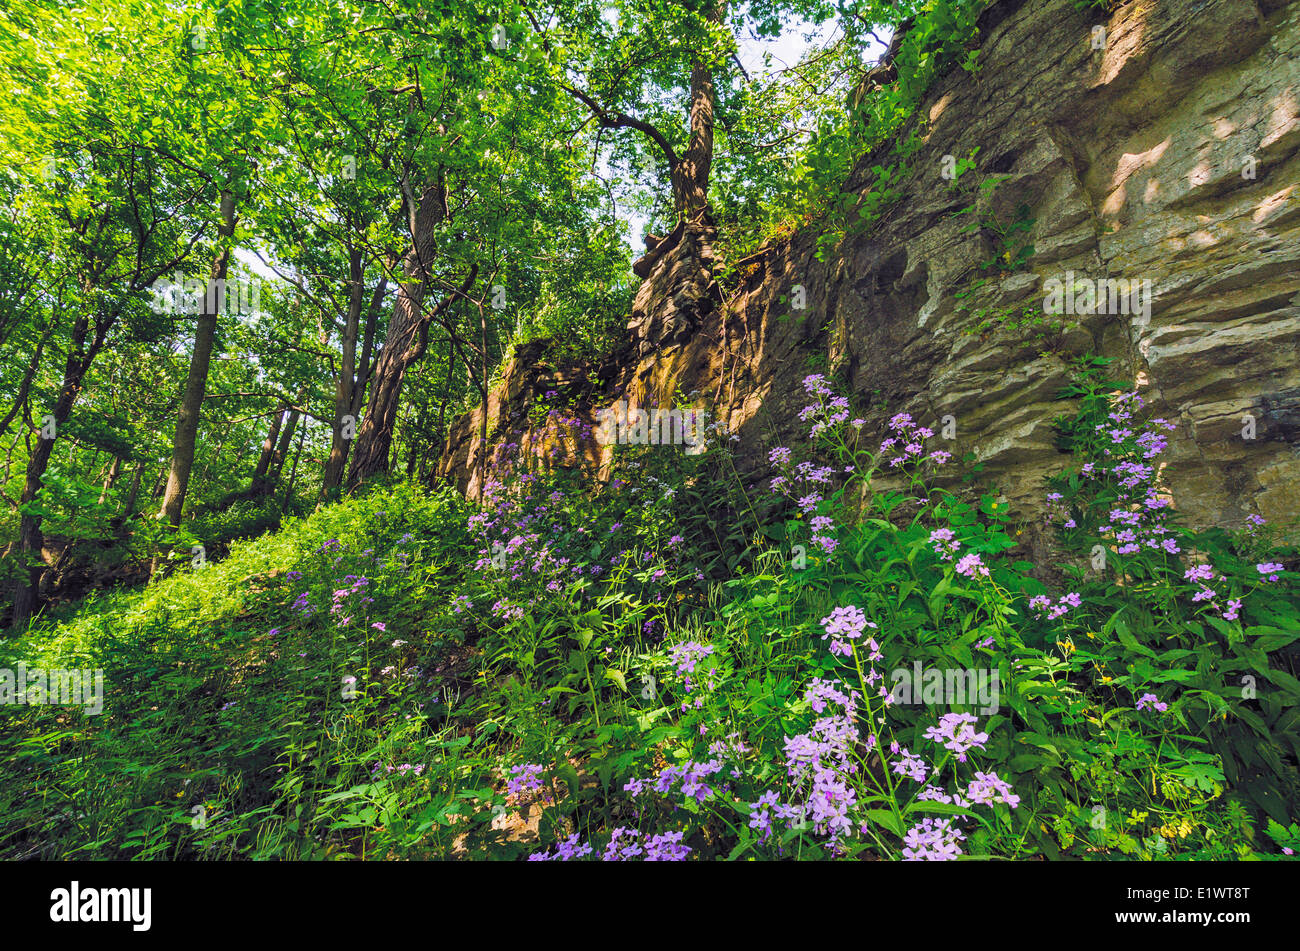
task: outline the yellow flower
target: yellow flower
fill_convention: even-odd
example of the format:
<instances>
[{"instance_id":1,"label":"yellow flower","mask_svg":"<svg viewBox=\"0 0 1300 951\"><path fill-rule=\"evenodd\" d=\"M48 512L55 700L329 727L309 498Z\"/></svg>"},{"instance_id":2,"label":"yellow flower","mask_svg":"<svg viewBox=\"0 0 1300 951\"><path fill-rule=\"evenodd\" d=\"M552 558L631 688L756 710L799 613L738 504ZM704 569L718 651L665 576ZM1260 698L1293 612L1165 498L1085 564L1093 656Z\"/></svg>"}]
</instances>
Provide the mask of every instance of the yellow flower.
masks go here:
<instances>
[{"instance_id":1,"label":"yellow flower","mask_svg":"<svg viewBox=\"0 0 1300 951\"><path fill-rule=\"evenodd\" d=\"M1158 832L1166 839L1178 838L1180 839L1185 838L1192 833L1193 829L1192 825L1186 817L1182 817L1178 822L1170 822L1159 827Z\"/></svg>"}]
</instances>

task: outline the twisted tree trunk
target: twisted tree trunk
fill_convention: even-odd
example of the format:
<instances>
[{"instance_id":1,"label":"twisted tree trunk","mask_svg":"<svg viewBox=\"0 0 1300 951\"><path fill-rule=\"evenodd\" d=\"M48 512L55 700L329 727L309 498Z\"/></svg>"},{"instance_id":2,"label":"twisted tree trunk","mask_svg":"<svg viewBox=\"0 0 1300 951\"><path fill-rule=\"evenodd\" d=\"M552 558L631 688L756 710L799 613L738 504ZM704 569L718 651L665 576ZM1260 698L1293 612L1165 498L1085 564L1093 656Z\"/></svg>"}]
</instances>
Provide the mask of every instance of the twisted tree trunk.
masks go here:
<instances>
[{"instance_id":1,"label":"twisted tree trunk","mask_svg":"<svg viewBox=\"0 0 1300 951\"><path fill-rule=\"evenodd\" d=\"M396 303L384 343L371 376L368 402L358 430L347 480L349 491L353 491L366 479L388 470L389 457L404 375L408 367L421 358L427 349L429 324L454 300L454 295L446 296L432 312L425 309L424 300L432 280L432 264L436 251L436 229L447 217L446 189L441 171L434 181L426 186L418 201L407 191L408 221L413 238L411 248L404 261L406 280L399 283ZM477 266L471 268L461 293L471 286L477 272Z\"/></svg>"},{"instance_id":2,"label":"twisted tree trunk","mask_svg":"<svg viewBox=\"0 0 1300 951\"><path fill-rule=\"evenodd\" d=\"M677 226L664 238L646 235L647 254L633 265L635 273L643 279L634 301L629 329L638 356L645 356L666 344L683 342L694 333L700 322L722 298L714 278L716 227L710 211L708 192L714 146L715 85L709 64L698 58L693 62L690 81L690 134L686 149L678 156L669 151L668 156ZM726 0L719 0L709 13L709 21L718 24L726 17Z\"/></svg>"}]
</instances>

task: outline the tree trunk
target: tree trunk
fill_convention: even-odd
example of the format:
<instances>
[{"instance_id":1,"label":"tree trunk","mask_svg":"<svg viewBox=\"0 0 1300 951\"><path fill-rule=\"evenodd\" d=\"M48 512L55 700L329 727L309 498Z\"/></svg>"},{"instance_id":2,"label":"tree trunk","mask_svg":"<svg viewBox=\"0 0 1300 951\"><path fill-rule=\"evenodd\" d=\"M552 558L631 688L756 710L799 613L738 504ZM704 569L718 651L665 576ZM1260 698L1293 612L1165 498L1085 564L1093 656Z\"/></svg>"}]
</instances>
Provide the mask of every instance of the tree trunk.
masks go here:
<instances>
[{"instance_id":1,"label":"tree trunk","mask_svg":"<svg viewBox=\"0 0 1300 951\"><path fill-rule=\"evenodd\" d=\"M275 451L277 440L286 410L282 405L274 412L270 430L264 442L248 491L249 497L256 497L268 494L273 486L274 482L266 477Z\"/></svg>"},{"instance_id":2,"label":"tree trunk","mask_svg":"<svg viewBox=\"0 0 1300 951\"><path fill-rule=\"evenodd\" d=\"M286 459L288 450L296 430L300 415L299 411L295 409L289 412L288 420L281 433L280 440L272 460L269 478L274 482L278 482Z\"/></svg>"},{"instance_id":3,"label":"tree trunk","mask_svg":"<svg viewBox=\"0 0 1300 951\"><path fill-rule=\"evenodd\" d=\"M15 632L24 630L37 606L40 581L46 566L38 562L44 542L40 516L25 513L20 516L17 554L26 569L27 576L26 583L19 579L15 595L12 625ZM30 457L22 497L22 504L33 502L42 485L42 478L49 462L54 440L42 437Z\"/></svg>"},{"instance_id":4,"label":"tree trunk","mask_svg":"<svg viewBox=\"0 0 1300 951\"><path fill-rule=\"evenodd\" d=\"M286 513L295 486L299 462L302 450L306 427L304 426L302 431L299 436L299 440L292 467L289 481L285 493L282 504L282 515Z\"/></svg>"},{"instance_id":5,"label":"tree trunk","mask_svg":"<svg viewBox=\"0 0 1300 951\"><path fill-rule=\"evenodd\" d=\"M67 421L80 392L82 379L104 343L113 319L97 326L95 338L88 349L84 349L89 329L89 317L81 312L75 319L67 358L65 364L63 383L51 415L55 427L48 438L43 427L35 449L30 453L20 505L24 508L34 501L41 488L59 430ZM38 604L40 579L46 567L39 561L44 542L41 515L24 512L19 521L17 556L27 571L25 581L20 577L15 590L12 627L16 632L25 629Z\"/></svg>"},{"instance_id":6,"label":"tree trunk","mask_svg":"<svg viewBox=\"0 0 1300 951\"><path fill-rule=\"evenodd\" d=\"M388 469L393 427L396 419L404 373L408 367L422 356L427 345L427 327L433 315L424 313L423 304L430 280L432 264L436 250L435 231L447 214L445 185L441 174L425 188L416 207L408 190L407 203L412 245L404 263L405 281L399 282L397 299L384 344L375 365L366 409L358 430L347 479L349 490L354 490L365 480Z\"/></svg>"},{"instance_id":7,"label":"tree trunk","mask_svg":"<svg viewBox=\"0 0 1300 951\"><path fill-rule=\"evenodd\" d=\"M714 146L714 117L716 94L711 72L706 63L698 60L693 63L691 77L690 136L687 147L671 174L675 208L679 217L691 221L705 213L708 207L708 189Z\"/></svg>"},{"instance_id":8,"label":"tree trunk","mask_svg":"<svg viewBox=\"0 0 1300 951\"><path fill-rule=\"evenodd\" d=\"M356 421L354 416L350 419L353 400L353 390L356 383L356 350L364 293L364 272L362 252L358 246L349 249L349 307L342 339L342 360L336 386L331 448L322 477L321 500L335 496L341 482L349 443L355 429L345 436L345 431L349 423L355 428Z\"/></svg>"},{"instance_id":9,"label":"tree trunk","mask_svg":"<svg viewBox=\"0 0 1300 951\"><path fill-rule=\"evenodd\" d=\"M388 284L388 275L381 274L379 282L372 296L367 318L363 344L354 384L351 389L351 398L348 411L355 425L361 418L372 370L372 361L374 341L377 326ZM331 488L335 496L340 485L353 440L344 440L338 471Z\"/></svg>"},{"instance_id":10,"label":"tree trunk","mask_svg":"<svg viewBox=\"0 0 1300 951\"><path fill-rule=\"evenodd\" d=\"M119 477L122 459L118 456L114 455L109 468L98 502L100 506L104 505L111 490Z\"/></svg>"},{"instance_id":11,"label":"tree trunk","mask_svg":"<svg viewBox=\"0 0 1300 951\"><path fill-rule=\"evenodd\" d=\"M352 402L350 411L354 417L359 416L364 405L367 386L371 375L374 340L379 317L382 312L384 299L388 285L388 273L381 273L379 281L371 298L361 354L357 371L356 384L353 388ZM395 259L390 266L396 266Z\"/></svg>"},{"instance_id":12,"label":"tree trunk","mask_svg":"<svg viewBox=\"0 0 1300 951\"><path fill-rule=\"evenodd\" d=\"M716 226L709 207L708 192L714 146L714 119L716 92L710 66L701 59L692 64L690 84L690 134L686 150L671 163L670 172L677 223L671 233L662 239L647 238L648 253L634 264L634 270L643 280L635 298L629 329L638 357L645 357L666 345L683 343L692 336L702 320L722 298L714 278ZM726 15L726 0L718 0L708 16L712 23L723 23Z\"/></svg>"},{"instance_id":13,"label":"tree trunk","mask_svg":"<svg viewBox=\"0 0 1300 951\"><path fill-rule=\"evenodd\" d=\"M218 320L225 296L217 291L224 285L232 249L229 239L233 236L236 222L234 197L230 191L224 191L221 197L220 210L222 221L218 231L220 246L212 265L201 314L197 323L193 353L175 432L172 459L160 517L174 527L179 526L195 454L196 440Z\"/></svg>"},{"instance_id":14,"label":"tree trunk","mask_svg":"<svg viewBox=\"0 0 1300 951\"><path fill-rule=\"evenodd\" d=\"M134 512L144 472L148 463L144 461L139 461L136 466L126 500L120 515L114 518L112 524L115 529L121 529L130 518Z\"/></svg>"}]
</instances>

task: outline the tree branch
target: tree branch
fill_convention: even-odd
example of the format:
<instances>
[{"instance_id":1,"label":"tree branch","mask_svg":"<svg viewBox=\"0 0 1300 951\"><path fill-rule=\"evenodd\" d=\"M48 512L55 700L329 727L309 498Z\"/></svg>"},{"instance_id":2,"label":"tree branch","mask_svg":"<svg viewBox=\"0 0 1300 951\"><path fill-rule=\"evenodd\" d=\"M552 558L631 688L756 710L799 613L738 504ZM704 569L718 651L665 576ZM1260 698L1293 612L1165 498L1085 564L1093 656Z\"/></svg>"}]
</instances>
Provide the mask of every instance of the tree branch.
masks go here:
<instances>
[{"instance_id":1,"label":"tree branch","mask_svg":"<svg viewBox=\"0 0 1300 951\"><path fill-rule=\"evenodd\" d=\"M561 87L578 99L590 109L603 128L630 128L641 132L651 139L663 152L671 168L676 168L680 162L679 157L664 135L651 124L620 112L611 112L603 107L587 94L565 83L560 83Z\"/></svg>"}]
</instances>

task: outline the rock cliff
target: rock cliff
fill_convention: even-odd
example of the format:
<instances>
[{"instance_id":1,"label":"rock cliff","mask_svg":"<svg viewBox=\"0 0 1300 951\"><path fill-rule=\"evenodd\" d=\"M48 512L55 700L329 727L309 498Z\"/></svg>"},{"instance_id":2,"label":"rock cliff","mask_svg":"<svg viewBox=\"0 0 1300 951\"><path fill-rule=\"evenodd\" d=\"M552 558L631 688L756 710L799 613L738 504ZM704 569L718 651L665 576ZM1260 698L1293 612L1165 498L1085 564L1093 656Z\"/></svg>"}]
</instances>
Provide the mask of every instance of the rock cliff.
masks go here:
<instances>
[{"instance_id":1,"label":"rock cliff","mask_svg":"<svg viewBox=\"0 0 1300 951\"><path fill-rule=\"evenodd\" d=\"M903 410L938 430L947 416L954 455L976 454L985 485L998 487L1021 512L1041 506L1043 480L1067 461L1054 446L1052 420L1070 407L1056 399L1073 356L1090 352L1113 358L1114 376L1136 380L1157 414L1178 423L1167 457L1174 503L1193 524L1238 526L1250 512L1281 522L1296 516L1300 489L1300 3L1293 0L1130 0L1107 12L1076 10L1071 0L1001 0L981 15L977 73L954 68L936 80L903 136L919 144L900 166L901 195L860 231L819 252L817 224L745 262L737 281L691 331L653 339L653 302L643 286L634 335L600 366L554 366L542 344L520 349L488 405L489 446L510 439L536 451L544 438L526 425L528 405L545 391L565 389L585 421L621 398L643 407L680 405L688 394L739 434L738 454L760 475L767 447L797 439L805 374L841 372L868 415L867 431L883 433L888 416ZM479 487L481 409L457 421L437 471L473 494ZM610 449L571 440L559 444L558 461L600 469ZM876 177L869 169L897 161L883 152L865 159L849 186L866 200Z\"/></svg>"}]
</instances>

